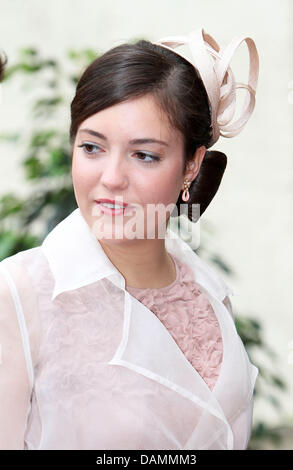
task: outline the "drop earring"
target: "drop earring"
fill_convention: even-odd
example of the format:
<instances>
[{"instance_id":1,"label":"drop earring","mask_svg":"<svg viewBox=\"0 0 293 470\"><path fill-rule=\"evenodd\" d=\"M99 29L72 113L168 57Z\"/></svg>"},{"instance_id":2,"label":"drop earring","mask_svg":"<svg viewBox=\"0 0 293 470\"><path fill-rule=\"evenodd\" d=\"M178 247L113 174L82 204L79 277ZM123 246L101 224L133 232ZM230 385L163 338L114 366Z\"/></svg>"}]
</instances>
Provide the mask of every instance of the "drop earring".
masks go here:
<instances>
[{"instance_id":1,"label":"drop earring","mask_svg":"<svg viewBox=\"0 0 293 470\"><path fill-rule=\"evenodd\" d=\"M191 184L191 182L186 179L185 179L183 184L184 186L184 190L182 194L182 200L186 202L189 200L190 194L189 196L189 192L188 190Z\"/></svg>"}]
</instances>

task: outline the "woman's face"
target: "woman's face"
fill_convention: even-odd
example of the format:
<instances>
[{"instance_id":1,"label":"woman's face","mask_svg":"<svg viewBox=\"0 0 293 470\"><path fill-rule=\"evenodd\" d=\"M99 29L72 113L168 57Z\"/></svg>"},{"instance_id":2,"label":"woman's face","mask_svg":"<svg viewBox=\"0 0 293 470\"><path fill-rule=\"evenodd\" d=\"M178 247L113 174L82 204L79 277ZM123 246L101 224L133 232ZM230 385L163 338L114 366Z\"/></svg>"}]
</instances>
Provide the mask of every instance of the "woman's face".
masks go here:
<instances>
[{"instance_id":1,"label":"woman's face","mask_svg":"<svg viewBox=\"0 0 293 470\"><path fill-rule=\"evenodd\" d=\"M72 174L74 190L77 203L84 218L98 238L126 239L132 239L127 230L132 226L132 232L138 229L133 223L135 213L140 225L144 224L143 233L134 238L143 238L147 236L146 227L153 209L159 202L165 209L170 204L175 204L179 196L183 181L183 136L178 130L171 128L167 119L150 95L126 101L110 107L91 116L82 122L78 129L73 149ZM110 209L103 209L103 204L95 202L101 198L113 200L118 204L125 203L137 208L135 212L129 208L122 214L113 215ZM170 215L172 210L164 214L164 228ZM151 225L158 224L152 220ZM116 226L116 237L113 231ZM121 236L121 226L123 231Z\"/></svg>"}]
</instances>

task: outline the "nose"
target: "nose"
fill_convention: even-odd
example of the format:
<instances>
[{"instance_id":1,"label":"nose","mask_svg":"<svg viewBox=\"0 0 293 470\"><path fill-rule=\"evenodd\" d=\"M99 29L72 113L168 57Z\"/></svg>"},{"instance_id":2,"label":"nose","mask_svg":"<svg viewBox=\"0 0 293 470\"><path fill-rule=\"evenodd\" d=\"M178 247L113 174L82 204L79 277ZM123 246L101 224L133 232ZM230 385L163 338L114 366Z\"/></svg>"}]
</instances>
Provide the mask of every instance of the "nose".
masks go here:
<instances>
[{"instance_id":1,"label":"nose","mask_svg":"<svg viewBox=\"0 0 293 470\"><path fill-rule=\"evenodd\" d=\"M114 191L123 190L127 187L128 181L128 177L127 172L126 163L123 159L123 155L117 152L113 152L108 156L102 169L100 182L112 195Z\"/></svg>"}]
</instances>

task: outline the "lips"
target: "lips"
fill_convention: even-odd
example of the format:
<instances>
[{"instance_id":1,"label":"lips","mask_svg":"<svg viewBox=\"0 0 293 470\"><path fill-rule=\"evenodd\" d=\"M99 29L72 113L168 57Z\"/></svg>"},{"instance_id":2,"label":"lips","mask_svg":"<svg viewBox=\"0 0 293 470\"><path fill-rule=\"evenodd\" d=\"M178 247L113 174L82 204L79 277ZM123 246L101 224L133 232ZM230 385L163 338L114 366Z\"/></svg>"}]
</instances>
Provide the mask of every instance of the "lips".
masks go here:
<instances>
[{"instance_id":1,"label":"lips","mask_svg":"<svg viewBox=\"0 0 293 470\"><path fill-rule=\"evenodd\" d=\"M109 199L103 198L99 198L101 199L95 200L95 202L100 203L109 203L115 205L119 207L123 207L125 208L129 205L126 203L124 203L120 201L117 201Z\"/></svg>"}]
</instances>

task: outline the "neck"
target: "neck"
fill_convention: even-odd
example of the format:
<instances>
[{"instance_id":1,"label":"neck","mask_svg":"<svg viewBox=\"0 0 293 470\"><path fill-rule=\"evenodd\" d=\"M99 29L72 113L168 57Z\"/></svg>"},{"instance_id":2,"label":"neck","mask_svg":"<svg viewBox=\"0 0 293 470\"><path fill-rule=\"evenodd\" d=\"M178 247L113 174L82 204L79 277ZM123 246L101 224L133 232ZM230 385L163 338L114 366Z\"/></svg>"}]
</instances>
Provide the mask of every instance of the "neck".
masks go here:
<instances>
[{"instance_id":1,"label":"neck","mask_svg":"<svg viewBox=\"0 0 293 470\"><path fill-rule=\"evenodd\" d=\"M164 287L172 283L176 278L176 269L173 261L165 247L165 239L137 239L127 243L108 243L103 240L99 240L104 251L112 263L118 269L125 279L126 283L126 287L147 288L157 288Z\"/></svg>"}]
</instances>

